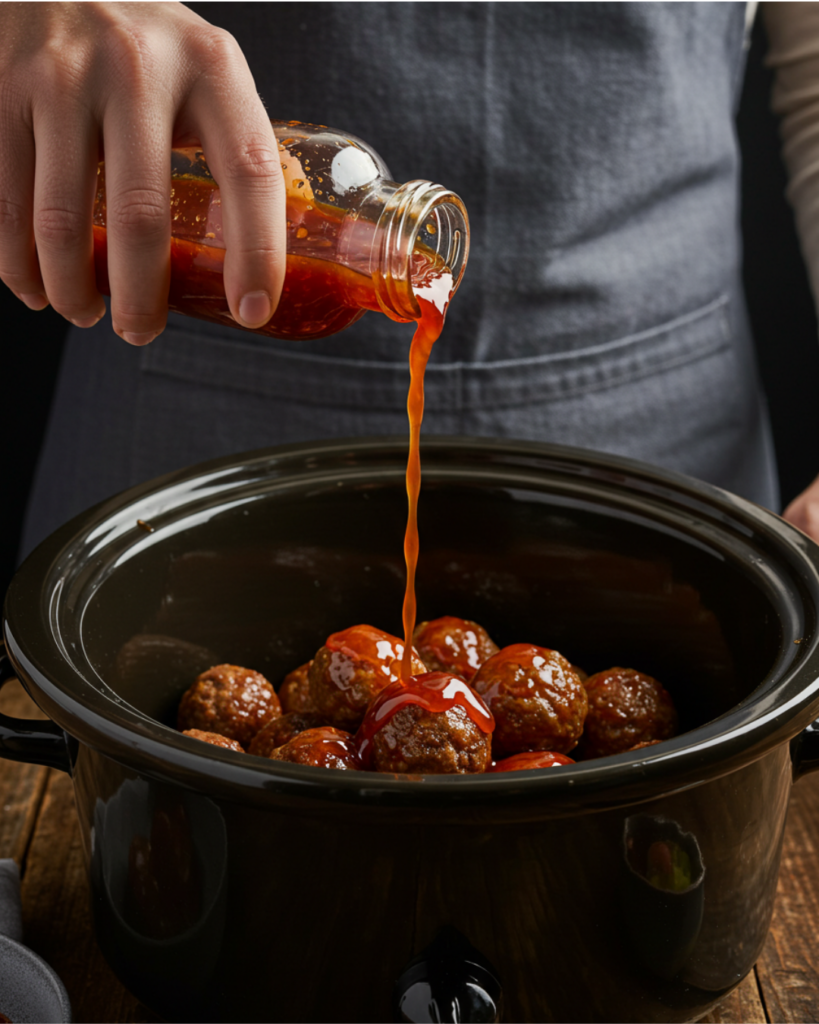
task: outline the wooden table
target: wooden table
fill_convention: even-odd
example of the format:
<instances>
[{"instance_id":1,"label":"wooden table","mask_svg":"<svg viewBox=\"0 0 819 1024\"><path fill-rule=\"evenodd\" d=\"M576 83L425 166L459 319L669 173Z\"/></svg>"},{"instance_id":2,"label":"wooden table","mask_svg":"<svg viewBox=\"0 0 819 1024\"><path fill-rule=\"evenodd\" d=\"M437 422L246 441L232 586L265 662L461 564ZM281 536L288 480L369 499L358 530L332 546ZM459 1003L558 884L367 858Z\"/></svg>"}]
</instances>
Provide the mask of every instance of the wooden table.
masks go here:
<instances>
[{"instance_id":1,"label":"wooden table","mask_svg":"<svg viewBox=\"0 0 819 1024\"><path fill-rule=\"evenodd\" d=\"M0 857L13 857L21 867L25 942L55 968L67 987L76 1022L154 1022L160 1020L124 989L108 967L93 938L87 885L70 779L62 772L37 766L0 762ZM794 788L785 837L780 878L770 935L754 971L704 1022L739 1024L819 1021L819 779L819 773L804 779ZM43 717L17 682L11 681L0 692L0 711L19 717Z\"/></svg>"}]
</instances>

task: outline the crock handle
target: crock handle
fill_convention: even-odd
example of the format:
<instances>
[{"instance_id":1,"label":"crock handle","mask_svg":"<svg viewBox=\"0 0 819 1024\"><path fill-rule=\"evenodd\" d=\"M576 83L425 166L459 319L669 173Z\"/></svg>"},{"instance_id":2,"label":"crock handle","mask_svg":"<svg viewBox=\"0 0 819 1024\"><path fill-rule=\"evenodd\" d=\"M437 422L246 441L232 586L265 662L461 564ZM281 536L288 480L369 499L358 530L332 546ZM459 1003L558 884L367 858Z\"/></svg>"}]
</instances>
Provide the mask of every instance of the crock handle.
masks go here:
<instances>
[{"instance_id":1,"label":"crock handle","mask_svg":"<svg viewBox=\"0 0 819 1024\"><path fill-rule=\"evenodd\" d=\"M0 758L53 767L70 773L71 764L65 734L62 729L50 720L37 720L17 719L0 713ZM4 643L0 639L0 687L16 675L6 651Z\"/></svg>"},{"instance_id":2,"label":"crock handle","mask_svg":"<svg viewBox=\"0 0 819 1024\"><path fill-rule=\"evenodd\" d=\"M794 781L811 772L819 769L819 718L791 740L790 747L793 769L793 775Z\"/></svg>"}]
</instances>

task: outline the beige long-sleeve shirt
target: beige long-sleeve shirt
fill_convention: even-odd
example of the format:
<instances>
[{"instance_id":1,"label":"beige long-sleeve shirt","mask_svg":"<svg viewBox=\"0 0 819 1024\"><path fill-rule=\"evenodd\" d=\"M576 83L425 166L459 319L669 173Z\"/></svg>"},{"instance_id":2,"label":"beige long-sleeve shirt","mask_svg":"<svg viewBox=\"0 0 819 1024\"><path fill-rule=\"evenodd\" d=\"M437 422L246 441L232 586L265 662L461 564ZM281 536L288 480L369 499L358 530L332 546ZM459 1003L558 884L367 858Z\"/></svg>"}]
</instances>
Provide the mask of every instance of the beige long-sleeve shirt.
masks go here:
<instances>
[{"instance_id":1,"label":"beige long-sleeve shirt","mask_svg":"<svg viewBox=\"0 0 819 1024\"><path fill-rule=\"evenodd\" d=\"M794 209L801 247L807 266L815 299L819 302L819 2L766 2L759 5L771 43L767 61L776 71L771 107L781 118L781 133L783 141L783 155L789 172L788 197Z\"/></svg>"}]
</instances>

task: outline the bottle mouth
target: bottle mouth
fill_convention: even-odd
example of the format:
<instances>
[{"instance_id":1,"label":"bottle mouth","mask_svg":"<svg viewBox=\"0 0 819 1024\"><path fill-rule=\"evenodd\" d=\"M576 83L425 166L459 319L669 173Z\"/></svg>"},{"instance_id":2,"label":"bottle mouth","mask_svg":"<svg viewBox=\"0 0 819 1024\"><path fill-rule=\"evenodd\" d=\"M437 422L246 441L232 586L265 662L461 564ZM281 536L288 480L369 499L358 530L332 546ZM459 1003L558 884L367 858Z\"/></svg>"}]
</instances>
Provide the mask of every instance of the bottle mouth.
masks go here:
<instances>
[{"instance_id":1,"label":"bottle mouth","mask_svg":"<svg viewBox=\"0 0 819 1024\"><path fill-rule=\"evenodd\" d=\"M420 296L433 302L442 312L460 284L467 262L469 250L468 216L463 201L454 193L430 181L414 180L399 186L386 203L376 229L376 242L372 250L370 271L375 287L376 298L382 311L391 318L404 321L418 320L421 315Z\"/></svg>"}]
</instances>

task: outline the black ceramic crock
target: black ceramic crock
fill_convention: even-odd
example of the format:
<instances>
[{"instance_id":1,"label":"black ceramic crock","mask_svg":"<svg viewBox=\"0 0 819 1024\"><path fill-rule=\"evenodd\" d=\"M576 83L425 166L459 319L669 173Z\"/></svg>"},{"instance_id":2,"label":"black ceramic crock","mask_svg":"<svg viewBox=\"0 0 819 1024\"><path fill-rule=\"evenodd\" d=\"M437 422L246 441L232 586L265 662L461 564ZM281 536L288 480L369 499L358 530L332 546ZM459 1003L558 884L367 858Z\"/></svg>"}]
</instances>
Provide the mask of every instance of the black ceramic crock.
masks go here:
<instances>
[{"instance_id":1,"label":"black ceramic crock","mask_svg":"<svg viewBox=\"0 0 819 1024\"><path fill-rule=\"evenodd\" d=\"M400 632L405 442L341 442L274 449L207 463L133 489L77 517L42 544L23 565L6 596L4 630L11 665L53 724L2 720L2 756L57 765L72 774L88 865L98 942L121 980L154 1011L172 1020L423 1020L437 984L462 986L443 1019L493 1019L501 988L505 1020L696 1020L742 979L757 959L769 927L790 786L819 759L811 723L819 713L819 548L771 513L707 485L619 458L538 444L428 438L424 445L419 615L454 614L478 620L500 645L523 641L553 647L590 672L616 664L638 667L663 681L678 704L682 733L674 740L636 752L546 771L467 777L405 777L312 769L209 748L172 730L175 702L197 672L217 661L249 665L277 680L313 654L328 633L362 621ZM162 812L183 817L196 887L194 910L176 930L154 932L133 914L133 852ZM651 842L674 843L689 860L685 883L672 893L651 883L645 860ZM455 978L458 957L473 975Z\"/></svg>"}]
</instances>

